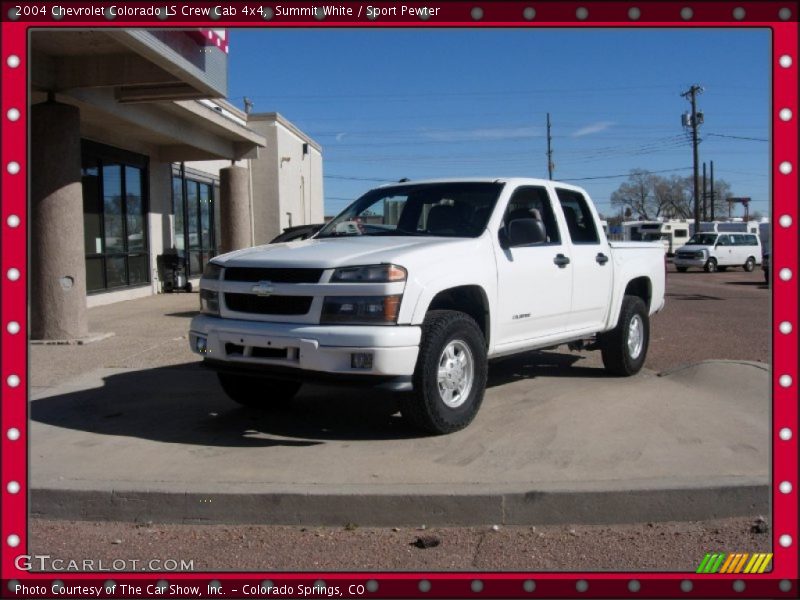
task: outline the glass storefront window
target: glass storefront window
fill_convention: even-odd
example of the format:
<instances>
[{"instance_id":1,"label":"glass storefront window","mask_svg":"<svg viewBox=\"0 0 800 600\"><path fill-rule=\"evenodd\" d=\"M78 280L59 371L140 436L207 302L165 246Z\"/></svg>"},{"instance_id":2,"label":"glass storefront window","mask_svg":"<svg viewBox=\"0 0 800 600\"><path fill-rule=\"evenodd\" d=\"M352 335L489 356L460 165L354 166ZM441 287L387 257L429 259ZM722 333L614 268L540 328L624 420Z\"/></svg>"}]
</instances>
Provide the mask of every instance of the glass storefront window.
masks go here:
<instances>
[{"instance_id":1,"label":"glass storefront window","mask_svg":"<svg viewBox=\"0 0 800 600\"><path fill-rule=\"evenodd\" d=\"M216 253L216 242L214 231L213 184L182 177L177 173L173 178L174 237L179 256L183 257L186 271L188 276L197 276L201 274L205 265Z\"/></svg>"},{"instance_id":2,"label":"glass storefront window","mask_svg":"<svg viewBox=\"0 0 800 600\"><path fill-rule=\"evenodd\" d=\"M87 292L99 292L109 289L146 284L150 281L146 218L147 212L145 191L148 183L147 158L110 147L84 140L82 144L82 172Z\"/></svg>"}]
</instances>

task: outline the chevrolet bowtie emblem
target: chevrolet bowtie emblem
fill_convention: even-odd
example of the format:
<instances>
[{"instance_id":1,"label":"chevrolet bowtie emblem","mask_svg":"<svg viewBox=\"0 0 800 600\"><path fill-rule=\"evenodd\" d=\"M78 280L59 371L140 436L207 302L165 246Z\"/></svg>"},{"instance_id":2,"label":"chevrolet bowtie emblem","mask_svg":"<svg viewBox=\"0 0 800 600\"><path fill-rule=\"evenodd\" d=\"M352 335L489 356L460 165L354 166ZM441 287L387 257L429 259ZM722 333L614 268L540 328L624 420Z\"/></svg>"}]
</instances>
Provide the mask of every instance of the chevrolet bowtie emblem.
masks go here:
<instances>
[{"instance_id":1,"label":"chevrolet bowtie emblem","mask_svg":"<svg viewBox=\"0 0 800 600\"><path fill-rule=\"evenodd\" d=\"M274 287L270 281L260 281L257 285L252 286L252 292L259 296L269 296L275 292Z\"/></svg>"}]
</instances>

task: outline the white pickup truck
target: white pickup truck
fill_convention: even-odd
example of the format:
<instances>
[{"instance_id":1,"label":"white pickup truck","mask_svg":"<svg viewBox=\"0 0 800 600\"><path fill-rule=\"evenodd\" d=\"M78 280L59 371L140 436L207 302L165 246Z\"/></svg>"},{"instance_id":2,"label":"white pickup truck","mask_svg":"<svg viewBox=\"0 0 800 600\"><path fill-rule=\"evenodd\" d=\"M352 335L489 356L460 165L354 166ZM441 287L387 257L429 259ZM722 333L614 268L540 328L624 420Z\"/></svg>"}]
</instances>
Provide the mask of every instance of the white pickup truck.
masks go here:
<instances>
[{"instance_id":1,"label":"white pickup truck","mask_svg":"<svg viewBox=\"0 0 800 600\"><path fill-rule=\"evenodd\" d=\"M226 394L241 404L264 407L292 399L304 381L341 381L409 392L402 396L402 413L412 425L437 435L463 429L473 420L483 400L489 359L564 344L601 350L605 370L614 375L633 375L643 367L649 342L649 317L664 307L665 257L660 242L608 242L587 192L577 187L547 180L513 178L407 182L377 188L360 197L311 239L244 249L216 257L207 265L200 284L201 313L190 322L190 346L215 371Z\"/></svg>"}]
</instances>

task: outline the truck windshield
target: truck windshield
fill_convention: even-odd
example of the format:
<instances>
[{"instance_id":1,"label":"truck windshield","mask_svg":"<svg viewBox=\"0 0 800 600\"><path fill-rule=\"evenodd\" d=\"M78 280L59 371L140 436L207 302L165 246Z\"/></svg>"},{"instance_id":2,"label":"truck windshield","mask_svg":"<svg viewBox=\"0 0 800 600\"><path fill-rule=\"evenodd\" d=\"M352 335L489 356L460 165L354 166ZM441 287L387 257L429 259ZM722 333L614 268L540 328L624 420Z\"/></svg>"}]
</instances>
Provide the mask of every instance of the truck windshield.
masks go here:
<instances>
[{"instance_id":1,"label":"truck windshield","mask_svg":"<svg viewBox=\"0 0 800 600\"><path fill-rule=\"evenodd\" d=\"M687 243L687 245L714 245L717 238L717 234L701 233L693 235Z\"/></svg>"},{"instance_id":2,"label":"truck windshield","mask_svg":"<svg viewBox=\"0 0 800 600\"><path fill-rule=\"evenodd\" d=\"M477 237L484 231L504 184L492 182L454 182L449 183L409 184L380 188L369 192L354 202L322 229L316 238L348 236L416 236Z\"/></svg>"}]
</instances>

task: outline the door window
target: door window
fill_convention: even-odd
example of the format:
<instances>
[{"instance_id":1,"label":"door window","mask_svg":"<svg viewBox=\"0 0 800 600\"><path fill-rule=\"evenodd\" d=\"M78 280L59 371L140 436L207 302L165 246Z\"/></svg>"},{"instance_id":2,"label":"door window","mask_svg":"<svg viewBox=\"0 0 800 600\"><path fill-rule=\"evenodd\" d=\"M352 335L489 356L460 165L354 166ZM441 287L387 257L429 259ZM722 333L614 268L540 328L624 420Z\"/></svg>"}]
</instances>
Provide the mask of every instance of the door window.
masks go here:
<instances>
[{"instance_id":1,"label":"door window","mask_svg":"<svg viewBox=\"0 0 800 600\"><path fill-rule=\"evenodd\" d=\"M530 186L524 186L515 190L507 206L502 225L506 228L512 220L522 218L532 218L543 222L545 230L547 243L556 244L561 242L560 234L547 191L544 187Z\"/></svg>"},{"instance_id":2,"label":"door window","mask_svg":"<svg viewBox=\"0 0 800 600\"><path fill-rule=\"evenodd\" d=\"M574 244L599 244L600 240L592 213L585 198L580 193L570 190L556 188L557 195L562 208L571 239Z\"/></svg>"}]
</instances>

